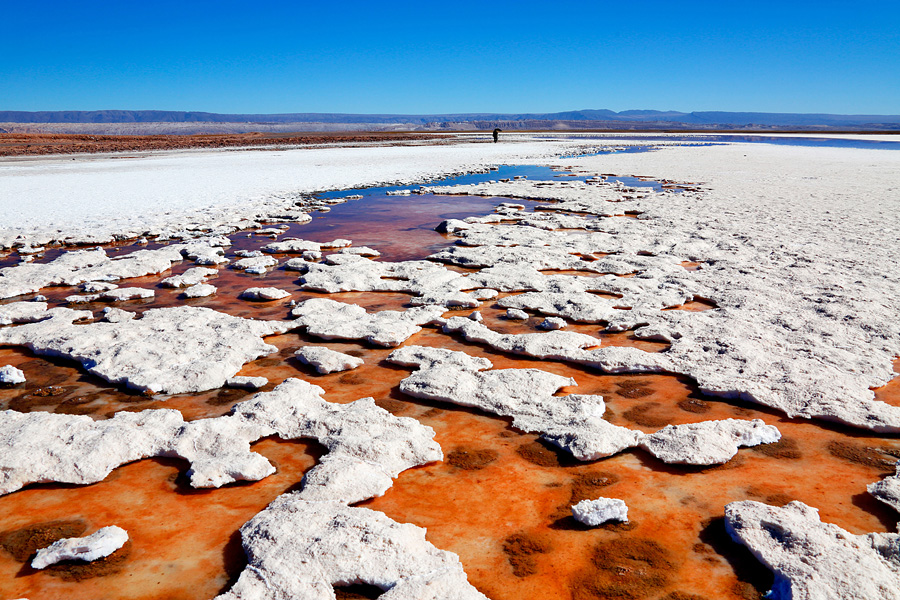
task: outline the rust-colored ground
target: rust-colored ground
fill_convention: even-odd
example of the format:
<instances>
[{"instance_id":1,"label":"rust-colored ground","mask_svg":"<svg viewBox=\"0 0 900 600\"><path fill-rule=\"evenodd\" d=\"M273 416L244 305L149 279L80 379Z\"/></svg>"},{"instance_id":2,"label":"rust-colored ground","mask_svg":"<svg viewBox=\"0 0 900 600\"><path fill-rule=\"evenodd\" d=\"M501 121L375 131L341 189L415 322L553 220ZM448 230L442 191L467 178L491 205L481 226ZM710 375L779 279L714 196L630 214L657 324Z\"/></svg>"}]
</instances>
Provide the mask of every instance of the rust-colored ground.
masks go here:
<instances>
[{"instance_id":1,"label":"rust-colored ground","mask_svg":"<svg viewBox=\"0 0 900 600\"><path fill-rule=\"evenodd\" d=\"M419 134L386 132L368 133L316 133L279 134L275 133L217 134L178 135L86 135L82 134L18 133L0 134L0 156L28 156L54 154L124 152L160 150L273 146L331 144L352 145L366 143L397 143L445 137Z\"/></svg>"},{"instance_id":2,"label":"rust-colored ground","mask_svg":"<svg viewBox=\"0 0 900 600\"><path fill-rule=\"evenodd\" d=\"M763 407L701 395L688 378L671 375L605 375L581 367L502 354L427 327L406 343L457 349L492 360L496 368L540 368L578 381L560 393L600 394L607 400L609 421L651 433L664 425L728 418L760 418L780 429L785 438L777 444L742 450L730 463L711 469L669 466L638 450L583 464L530 435L511 428L509 420L448 404L415 400L400 393L396 386L411 371L383 362L390 350L354 342L324 342L296 332L267 338L280 352L247 364L240 374L267 376L270 389L287 377L301 377L324 388L328 401L347 402L369 395L391 413L415 418L434 429L446 461L403 472L385 496L362 503L396 520L426 527L433 545L459 554L471 582L494 600L586 600L616 598L683 600L759 598L771 585L772 575L724 533L723 507L730 502L747 498L779 505L797 499L820 509L821 518L854 532L895 531L897 515L868 496L864 487L891 472L900 441L825 423L789 419ZM324 450L316 442L263 439L252 446L279 467L277 473L259 482L235 484L216 490L194 490L185 483L186 462L175 460L142 460L116 469L107 480L90 486L34 485L0 499L0 597L41 599L207 599L227 588L245 564L237 529L278 495L294 488ZM53 411L103 418L119 410L174 407L190 419L221 415L249 393L227 389L165 397L144 397L108 385L67 361L37 357L20 348L0 348L0 363L23 368L30 382L0 390L0 408ZM502 198L383 198L384 202L404 202L415 208L380 220L359 209L356 223L337 209L308 225L292 226L291 232L320 242L343 236L385 252L384 260L418 258L450 240L427 227L456 212L486 212ZM113 523L129 530L131 544L95 569L73 564L38 573L26 566L35 545L78 530L87 533ZM241 316L283 320L289 311L285 301L253 303L236 299L241 289L262 284L288 289L297 301L317 295L298 291L296 273L277 269L264 276L250 276L225 267L210 281L220 289L216 296L190 302ZM626 500L630 522L589 529L570 518L569 505L600 495ZM305 344L323 345L364 358L365 365L350 372L321 375L292 358L294 350ZM177 291L157 287L158 279L194 266L182 263L161 276L135 279L127 284L156 288L157 299L120 305L130 310L182 304ZM402 308L409 298L405 294L345 293L329 297L379 310ZM667 345L638 339L631 333L601 334L598 325L580 324L569 329L597 336L605 343L662 352ZM510 333L532 332L542 316L520 322L503 319L504 310L487 301L482 310L487 326ZM876 398L900 406L900 379L876 391ZM236 234L233 250L258 247L270 241L265 236ZM355 586L338 597L367 598L378 595L369 586ZM73 288L57 288L43 291L56 306ZM680 309L711 310L710 303L697 301Z\"/></svg>"}]
</instances>

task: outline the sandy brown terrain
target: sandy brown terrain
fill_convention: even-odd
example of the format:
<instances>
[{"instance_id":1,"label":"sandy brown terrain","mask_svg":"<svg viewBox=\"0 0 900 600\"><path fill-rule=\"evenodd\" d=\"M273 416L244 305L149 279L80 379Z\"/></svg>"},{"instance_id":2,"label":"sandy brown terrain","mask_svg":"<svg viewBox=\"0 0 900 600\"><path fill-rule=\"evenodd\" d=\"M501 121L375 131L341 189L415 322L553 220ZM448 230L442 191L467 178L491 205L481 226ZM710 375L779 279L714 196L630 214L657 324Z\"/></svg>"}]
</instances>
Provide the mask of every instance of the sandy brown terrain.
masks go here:
<instances>
[{"instance_id":1,"label":"sandy brown terrain","mask_svg":"<svg viewBox=\"0 0 900 600\"><path fill-rule=\"evenodd\" d=\"M371 133L318 133L261 133L206 135L151 135L143 136L109 135L45 134L28 134L20 133L0 134L0 156L27 156L57 154L119 152L200 148L214 148L326 144L324 143L353 144L379 142L384 143L405 142L429 139L433 140L435 136L418 134L385 132Z\"/></svg>"}]
</instances>

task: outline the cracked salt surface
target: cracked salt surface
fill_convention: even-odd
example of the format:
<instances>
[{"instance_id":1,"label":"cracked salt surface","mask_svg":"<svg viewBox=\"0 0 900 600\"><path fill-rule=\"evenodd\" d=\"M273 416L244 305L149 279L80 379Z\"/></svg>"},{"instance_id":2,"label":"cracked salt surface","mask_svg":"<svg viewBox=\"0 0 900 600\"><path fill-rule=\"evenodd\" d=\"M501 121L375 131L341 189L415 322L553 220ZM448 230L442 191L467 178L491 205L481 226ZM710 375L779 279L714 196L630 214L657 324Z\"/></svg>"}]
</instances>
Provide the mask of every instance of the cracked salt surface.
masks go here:
<instances>
[{"instance_id":1,"label":"cracked salt surface","mask_svg":"<svg viewBox=\"0 0 900 600\"><path fill-rule=\"evenodd\" d=\"M239 480L260 480L276 470L263 456L250 451L250 443L273 434L285 439L316 438L329 452L304 478L300 497L311 500L351 503L382 495L402 470L442 459L440 447L433 441L434 431L412 419L394 416L375 405L371 397L342 405L324 401L322 388L297 379L288 379L270 392L264 392L234 406L227 416L184 422L180 411L169 409L147 410L138 413L118 412L112 419L96 421L84 415L63 415L39 412L24 413L8 410L0 413L0 494L8 494L32 483L53 482L87 484L104 480L112 470L123 464L151 456L186 458L192 465L188 473L193 487L218 487Z\"/></svg>"}]
</instances>

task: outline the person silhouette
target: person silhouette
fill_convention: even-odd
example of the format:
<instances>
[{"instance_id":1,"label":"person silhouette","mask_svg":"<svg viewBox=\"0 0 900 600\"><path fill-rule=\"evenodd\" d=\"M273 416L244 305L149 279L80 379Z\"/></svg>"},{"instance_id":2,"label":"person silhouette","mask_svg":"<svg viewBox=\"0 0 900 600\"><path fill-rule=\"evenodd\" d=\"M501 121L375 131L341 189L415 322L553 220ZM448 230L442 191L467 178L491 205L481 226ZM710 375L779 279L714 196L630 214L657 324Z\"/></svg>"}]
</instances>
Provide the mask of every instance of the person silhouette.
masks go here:
<instances>
[{"instance_id":1,"label":"person silhouette","mask_svg":"<svg viewBox=\"0 0 900 600\"><path fill-rule=\"evenodd\" d=\"M493 137L493 140L495 143L498 142L499 136L499 134L502 130L499 128L495 128L492 133Z\"/></svg>"}]
</instances>

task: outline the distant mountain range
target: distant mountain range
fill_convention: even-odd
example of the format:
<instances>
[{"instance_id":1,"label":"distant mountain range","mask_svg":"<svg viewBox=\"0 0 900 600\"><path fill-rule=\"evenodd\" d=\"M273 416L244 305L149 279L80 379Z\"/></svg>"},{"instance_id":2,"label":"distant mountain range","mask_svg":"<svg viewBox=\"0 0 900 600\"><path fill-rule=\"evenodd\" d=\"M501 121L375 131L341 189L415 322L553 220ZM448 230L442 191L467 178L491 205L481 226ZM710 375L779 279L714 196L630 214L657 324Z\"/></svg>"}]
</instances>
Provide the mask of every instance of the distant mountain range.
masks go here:
<instances>
[{"instance_id":1,"label":"distant mountain range","mask_svg":"<svg viewBox=\"0 0 900 600\"><path fill-rule=\"evenodd\" d=\"M900 130L900 115L854 115L704 111L687 113L674 111L632 110L617 112L609 110L582 110L551 113L524 113L518 114L488 113L438 114L425 115L316 113L266 114L224 114L201 112L135 110L102 110L98 111L0 111L0 123L21 124L198 124L190 130L203 130L202 124L249 124L268 125L284 131L286 125L315 124L318 130L330 124L342 129L388 129L404 128L424 130L469 129L486 129L498 126L510 129L701 129L705 130L728 129L879 130Z\"/></svg>"}]
</instances>

